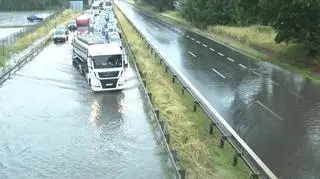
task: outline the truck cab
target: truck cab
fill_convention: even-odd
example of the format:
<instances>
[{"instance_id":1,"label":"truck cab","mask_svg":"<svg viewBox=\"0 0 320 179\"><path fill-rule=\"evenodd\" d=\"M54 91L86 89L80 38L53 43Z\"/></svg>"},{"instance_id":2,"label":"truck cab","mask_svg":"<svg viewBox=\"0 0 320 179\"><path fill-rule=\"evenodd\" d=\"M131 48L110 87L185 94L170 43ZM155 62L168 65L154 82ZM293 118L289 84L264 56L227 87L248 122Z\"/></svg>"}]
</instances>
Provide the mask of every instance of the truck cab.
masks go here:
<instances>
[{"instance_id":1,"label":"truck cab","mask_svg":"<svg viewBox=\"0 0 320 179\"><path fill-rule=\"evenodd\" d=\"M72 43L73 47L73 64L78 70L86 79L92 91L104 91L119 90L123 89L125 81L124 77L126 56L124 52L119 45L115 44L106 44L99 40L95 39L88 40L89 35L80 35L74 39Z\"/></svg>"}]
</instances>

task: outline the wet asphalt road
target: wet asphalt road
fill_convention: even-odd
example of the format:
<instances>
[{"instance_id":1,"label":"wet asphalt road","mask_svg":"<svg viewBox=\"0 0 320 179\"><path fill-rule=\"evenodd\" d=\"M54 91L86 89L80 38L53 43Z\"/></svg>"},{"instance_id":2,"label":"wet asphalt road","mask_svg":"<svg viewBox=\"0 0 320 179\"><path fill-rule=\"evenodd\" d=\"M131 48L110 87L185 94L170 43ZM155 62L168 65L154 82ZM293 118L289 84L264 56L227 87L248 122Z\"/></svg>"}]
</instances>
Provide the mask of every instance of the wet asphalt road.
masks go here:
<instances>
[{"instance_id":1,"label":"wet asphalt road","mask_svg":"<svg viewBox=\"0 0 320 179\"><path fill-rule=\"evenodd\" d=\"M73 67L71 58L72 48L70 44L50 44L32 61L14 75L0 87L0 178L113 178L142 178L146 179L155 178L173 178L167 163L167 156L160 147L150 120L151 116L150 110L144 103L144 98L139 88L139 83L135 71L130 67L126 73L128 81L126 90L120 92L92 93L85 81Z\"/></svg>"},{"instance_id":2,"label":"wet asphalt road","mask_svg":"<svg viewBox=\"0 0 320 179\"><path fill-rule=\"evenodd\" d=\"M17 32L21 31L23 28L0 28L0 40L8 36Z\"/></svg>"},{"instance_id":3,"label":"wet asphalt road","mask_svg":"<svg viewBox=\"0 0 320 179\"><path fill-rule=\"evenodd\" d=\"M151 42L168 62L182 72L198 90L205 96L224 118L270 168L279 178L316 178L320 176L320 121L319 117L320 111L320 86L275 66L259 61L253 61L241 54L225 47L213 41L193 33L162 22L136 9L132 6L121 1L116 1L120 8L143 33Z\"/></svg>"},{"instance_id":4,"label":"wet asphalt road","mask_svg":"<svg viewBox=\"0 0 320 179\"><path fill-rule=\"evenodd\" d=\"M37 15L37 16L45 18L55 12L53 11L35 11L31 12L0 12L0 25L33 25L37 23L38 23L38 21L30 22L26 20L26 17L29 15Z\"/></svg>"}]
</instances>

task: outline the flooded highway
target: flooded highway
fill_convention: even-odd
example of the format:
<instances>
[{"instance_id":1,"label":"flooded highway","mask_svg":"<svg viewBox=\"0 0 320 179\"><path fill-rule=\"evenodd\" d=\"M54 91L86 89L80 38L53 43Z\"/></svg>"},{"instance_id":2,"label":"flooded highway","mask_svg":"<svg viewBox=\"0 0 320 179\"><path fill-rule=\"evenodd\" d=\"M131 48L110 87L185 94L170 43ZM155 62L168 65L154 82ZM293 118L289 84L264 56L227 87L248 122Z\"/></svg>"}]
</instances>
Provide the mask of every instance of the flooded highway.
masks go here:
<instances>
[{"instance_id":1,"label":"flooded highway","mask_svg":"<svg viewBox=\"0 0 320 179\"><path fill-rule=\"evenodd\" d=\"M273 65L264 62L252 60L242 54L227 48L216 42L180 28L166 24L122 1L117 1L118 6L157 49L170 64L183 73L197 89L217 110L222 116L248 144L279 178L318 178L320 173L320 85L313 83Z\"/></svg>"},{"instance_id":2,"label":"flooded highway","mask_svg":"<svg viewBox=\"0 0 320 179\"><path fill-rule=\"evenodd\" d=\"M120 92L93 93L79 73L72 65L72 47L68 43L55 45L51 42L34 60L30 62L3 84L0 89L0 178L111 178L128 178L155 179L174 178L171 170L167 164L167 156L160 144L151 120L151 113L149 107L144 104L144 97L139 87L140 85L134 70L130 67L126 73L128 81L128 88Z\"/></svg>"}]
</instances>

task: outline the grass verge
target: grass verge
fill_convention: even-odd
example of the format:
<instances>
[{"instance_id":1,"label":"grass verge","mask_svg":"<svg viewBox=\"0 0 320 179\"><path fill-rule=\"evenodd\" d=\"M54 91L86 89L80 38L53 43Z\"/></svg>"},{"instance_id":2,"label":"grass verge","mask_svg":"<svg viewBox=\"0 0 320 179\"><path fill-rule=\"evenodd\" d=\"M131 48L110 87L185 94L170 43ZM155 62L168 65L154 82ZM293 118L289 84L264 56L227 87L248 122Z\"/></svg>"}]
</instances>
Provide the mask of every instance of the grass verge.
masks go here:
<instances>
[{"instance_id":1,"label":"grass verge","mask_svg":"<svg viewBox=\"0 0 320 179\"><path fill-rule=\"evenodd\" d=\"M152 101L155 106L160 110L160 118L166 122L170 135L170 147L177 150L182 164L187 171L186 178L197 178L201 179L212 178L248 178L251 172L247 166L241 160L236 167L232 166L234 151L230 145L226 144L222 150L219 146L220 133L215 129L213 135L209 135L209 125L208 118L203 111L193 112L193 100L191 96L186 94L184 96L181 92L181 85L177 83L172 83L170 74L165 72L165 69L148 49L147 46L121 12L115 7L115 11L117 15L119 22L123 28L123 32L128 41L129 46L136 58L136 62L146 81L148 87L153 96Z\"/></svg>"},{"instance_id":2,"label":"grass verge","mask_svg":"<svg viewBox=\"0 0 320 179\"><path fill-rule=\"evenodd\" d=\"M26 35L19 39L13 44L7 47L1 47L0 50L0 66L5 66L7 58L9 58L9 54L12 53L17 53L25 49L29 46L33 44L33 42L40 38L45 37L56 25L61 24L61 23L66 24L68 20L77 16L81 13L79 12L68 9L64 11L54 19L47 22L42 26L39 28L34 32L26 34Z\"/></svg>"},{"instance_id":3,"label":"grass verge","mask_svg":"<svg viewBox=\"0 0 320 179\"><path fill-rule=\"evenodd\" d=\"M127 0L129 3L134 5L140 9L148 12L169 23L181 26L204 36L216 39L216 40L242 52L256 60L263 60L277 65L292 72L299 74L308 79L314 80L316 82L320 82L320 72L319 74L320 65L317 65L320 61L320 57L313 59L307 56L307 53L302 44L293 44L277 43L273 40L276 34L276 33L271 27L259 25L254 25L247 27L219 26L221 25L213 26L209 26L205 29L201 29L197 28L188 21L182 17L181 13L174 11L166 11L159 13L157 9L141 1L133 3L133 0ZM307 61L311 62L316 61L316 64L311 67L305 65Z\"/></svg>"}]
</instances>

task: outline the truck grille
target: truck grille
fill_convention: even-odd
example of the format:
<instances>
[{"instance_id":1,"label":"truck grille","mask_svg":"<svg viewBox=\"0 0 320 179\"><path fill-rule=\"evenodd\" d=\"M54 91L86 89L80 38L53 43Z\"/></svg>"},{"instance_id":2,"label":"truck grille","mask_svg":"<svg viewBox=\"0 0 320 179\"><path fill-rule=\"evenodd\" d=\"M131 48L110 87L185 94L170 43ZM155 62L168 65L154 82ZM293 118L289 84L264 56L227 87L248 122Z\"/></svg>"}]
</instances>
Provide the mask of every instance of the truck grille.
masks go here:
<instances>
[{"instance_id":1,"label":"truck grille","mask_svg":"<svg viewBox=\"0 0 320 179\"><path fill-rule=\"evenodd\" d=\"M98 74L100 78L104 78L117 77L119 73L119 71L115 71L111 72L98 72Z\"/></svg>"},{"instance_id":2,"label":"truck grille","mask_svg":"<svg viewBox=\"0 0 320 179\"><path fill-rule=\"evenodd\" d=\"M104 80L100 80L101 84L103 89L110 88L115 88L117 85L118 79L108 79Z\"/></svg>"}]
</instances>

